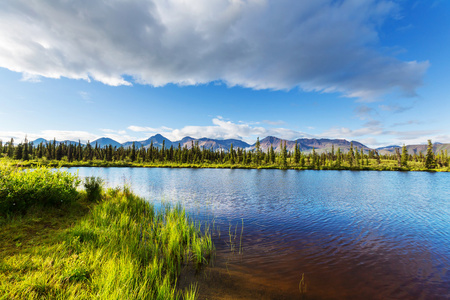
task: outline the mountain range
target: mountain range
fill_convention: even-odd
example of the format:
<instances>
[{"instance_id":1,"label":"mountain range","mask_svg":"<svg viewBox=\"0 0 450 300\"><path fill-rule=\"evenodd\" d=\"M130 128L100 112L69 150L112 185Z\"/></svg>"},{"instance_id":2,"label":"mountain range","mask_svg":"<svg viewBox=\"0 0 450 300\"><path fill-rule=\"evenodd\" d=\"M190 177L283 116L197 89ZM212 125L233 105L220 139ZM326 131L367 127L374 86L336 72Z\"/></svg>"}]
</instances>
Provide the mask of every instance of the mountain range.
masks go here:
<instances>
[{"instance_id":1,"label":"mountain range","mask_svg":"<svg viewBox=\"0 0 450 300\"><path fill-rule=\"evenodd\" d=\"M105 147L110 145L113 147L122 147L126 148L131 147L134 142L137 148L149 148L152 143L154 147L161 148L164 142L165 148L176 147L180 146L182 148L186 147L189 149L198 142L199 148L211 149L216 150L221 149L227 152L232 143L234 148L240 148L253 151L256 147L256 143L250 144L238 139L224 139L226 140L205 138L197 139L190 137L185 137L178 141L171 141L160 134L157 134L147 139L140 141L129 141L124 143L120 143L110 138L105 137L89 142L92 146ZM288 151L294 151L296 142L302 151L309 154L314 148L317 153L327 152L331 152L333 145L336 152L339 147L342 153L349 151L352 142L354 148L361 149L366 153L370 150L376 150L381 154L390 154L395 153L395 148L400 148L402 146L394 145L377 148L371 148L357 141L348 141L344 139L328 139L302 138L295 140L285 140L272 136L268 136L260 141L260 149L265 152L272 146L277 153L281 150L280 146L281 142L286 142L286 147ZM426 153L427 145L410 145L406 146L409 153ZM435 152L450 150L450 144L435 143L433 146ZM32 141L34 145L51 142L41 138ZM78 144L78 142L65 140L67 141L56 141L57 144L61 143Z\"/></svg>"}]
</instances>

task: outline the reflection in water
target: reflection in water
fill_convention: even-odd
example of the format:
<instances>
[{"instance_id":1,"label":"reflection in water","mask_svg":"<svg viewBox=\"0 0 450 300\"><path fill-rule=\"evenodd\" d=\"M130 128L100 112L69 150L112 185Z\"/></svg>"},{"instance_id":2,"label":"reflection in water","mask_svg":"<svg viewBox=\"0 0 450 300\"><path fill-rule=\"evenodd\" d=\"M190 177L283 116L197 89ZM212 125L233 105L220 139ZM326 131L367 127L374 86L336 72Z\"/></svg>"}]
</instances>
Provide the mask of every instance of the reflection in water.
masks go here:
<instances>
[{"instance_id":1,"label":"reflection in water","mask_svg":"<svg viewBox=\"0 0 450 300\"><path fill-rule=\"evenodd\" d=\"M315 299L353 298L410 299L450 298L450 173L393 172L313 171L190 169L98 168L68 169L82 176L99 176L105 179L110 187L130 185L133 191L158 205L162 200L170 202L181 202L192 216L200 220L213 220L220 233L216 231L217 268L226 267L227 272L268 287L276 287L280 294L289 298L294 295L299 296L299 280L304 272L308 286L308 297ZM243 254L230 256L229 231L236 230L238 240L243 218L244 224L242 242Z\"/></svg>"}]
</instances>

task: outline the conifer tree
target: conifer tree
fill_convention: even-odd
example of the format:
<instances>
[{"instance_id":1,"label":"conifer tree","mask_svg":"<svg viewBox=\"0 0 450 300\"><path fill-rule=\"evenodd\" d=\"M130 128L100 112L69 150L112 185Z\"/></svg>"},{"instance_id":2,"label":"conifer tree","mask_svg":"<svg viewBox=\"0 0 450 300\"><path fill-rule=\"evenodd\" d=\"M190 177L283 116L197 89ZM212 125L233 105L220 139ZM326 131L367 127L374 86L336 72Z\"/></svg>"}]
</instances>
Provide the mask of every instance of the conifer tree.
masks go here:
<instances>
[{"instance_id":1,"label":"conifer tree","mask_svg":"<svg viewBox=\"0 0 450 300\"><path fill-rule=\"evenodd\" d=\"M335 159L335 158L334 155L335 157L334 144L332 144L331 155L331 160L334 161Z\"/></svg>"},{"instance_id":2,"label":"conifer tree","mask_svg":"<svg viewBox=\"0 0 450 300\"><path fill-rule=\"evenodd\" d=\"M338 147L336 157L336 166L339 167L341 166L341 152L340 147Z\"/></svg>"},{"instance_id":3,"label":"conifer tree","mask_svg":"<svg viewBox=\"0 0 450 300\"><path fill-rule=\"evenodd\" d=\"M365 165L364 164L364 154L362 146L360 150L361 162L361 166Z\"/></svg>"},{"instance_id":4,"label":"conifer tree","mask_svg":"<svg viewBox=\"0 0 450 300\"><path fill-rule=\"evenodd\" d=\"M56 149L55 157L57 161L61 160L62 156L62 143L60 143Z\"/></svg>"},{"instance_id":5,"label":"conifer tree","mask_svg":"<svg viewBox=\"0 0 450 300\"><path fill-rule=\"evenodd\" d=\"M287 166L287 155L286 144L286 140L284 143L284 146L282 142L281 143L281 147L282 151L281 156L282 164L283 168L286 168Z\"/></svg>"},{"instance_id":6,"label":"conifer tree","mask_svg":"<svg viewBox=\"0 0 450 300\"><path fill-rule=\"evenodd\" d=\"M134 162L136 158L136 151L135 142L133 142L132 145L131 153L130 158L132 162Z\"/></svg>"},{"instance_id":7,"label":"conifer tree","mask_svg":"<svg viewBox=\"0 0 450 300\"><path fill-rule=\"evenodd\" d=\"M256 155L255 160L256 160L256 164L259 165L260 161L260 144L259 137L257 137L257 140L255 146L256 151Z\"/></svg>"},{"instance_id":8,"label":"conifer tree","mask_svg":"<svg viewBox=\"0 0 450 300\"><path fill-rule=\"evenodd\" d=\"M317 158L315 150L315 149L313 146L312 153L312 162L311 164L313 168L315 168L317 164L318 167L318 164L316 160L318 160L315 158Z\"/></svg>"},{"instance_id":9,"label":"conifer tree","mask_svg":"<svg viewBox=\"0 0 450 300\"><path fill-rule=\"evenodd\" d=\"M13 158L14 154L14 140L12 137L11 139L8 146L8 152L7 150L8 157Z\"/></svg>"},{"instance_id":10,"label":"conifer tree","mask_svg":"<svg viewBox=\"0 0 450 300\"><path fill-rule=\"evenodd\" d=\"M28 142L27 137L25 137L23 152L23 160L29 160L29 155Z\"/></svg>"},{"instance_id":11,"label":"conifer tree","mask_svg":"<svg viewBox=\"0 0 450 300\"><path fill-rule=\"evenodd\" d=\"M427 155L426 153L425 164L425 168L430 169L435 168L436 166L435 157L433 151L433 146L431 140L428 140Z\"/></svg>"},{"instance_id":12,"label":"conifer tree","mask_svg":"<svg viewBox=\"0 0 450 300\"><path fill-rule=\"evenodd\" d=\"M408 167L408 156L409 158L408 154L407 149L404 143L402 147L401 162L401 166L406 167Z\"/></svg>"},{"instance_id":13,"label":"conifer tree","mask_svg":"<svg viewBox=\"0 0 450 300\"><path fill-rule=\"evenodd\" d=\"M300 153L299 148L297 140L295 144L294 155L294 160L295 164L298 164L300 159Z\"/></svg>"},{"instance_id":14,"label":"conifer tree","mask_svg":"<svg viewBox=\"0 0 450 300\"><path fill-rule=\"evenodd\" d=\"M354 155L353 146L353 142L351 142L350 147L350 149L347 155L350 167L354 166L353 165Z\"/></svg>"},{"instance_id":15,"label":"conifer tree","mask_svg":"<svg viewBox=\"0 0 450 300\"><path fill-rule=\"evenodd\" d=\"M273 146L271 143L270 150L270 161L273 165L275 162L275 153L273 147Z\"/></svg>"},{"instance_id":16,"label":"conifer tree","mask_svg":"<svg viewBox=\"0 0 450 300\"><path fill-rule=\"evenodd\" d=\"M21 143L19 144L15 147L14 154L14 159L21 160L23 157L23 146Z\"/></svg>"},{"instance_id":17,"label":"conifer tree","mask_svg":"<svg viewBox=\"0 0 450 300\"><path fill-rule=\"evenodd\" d=\"M229 153L229 161L232 165L233 164L235 163L234 154L233 145L231 142Z\"/></svg>"},{"instance_id":18,"label":"conifer tree","mask_svg":"<svg viewBox=\"0 0 450 300\"><path fill-rule=\"evenodd\" d=\"M398 168L399 167L401 167L401 155L399 149L400 148L395 148L395 155L397 159Z\"/></svg>"},{"instance_id":19,"label":"conifer tree","mask_svg":"<svg viewBox=\"0 0 450 300\"><path fill-rule=\"evenodd\" d=\"M359 166L360 164L360 159L359 152L357 147L355 147L355 154L356 166Z\"/></svg>"}]
</instances>

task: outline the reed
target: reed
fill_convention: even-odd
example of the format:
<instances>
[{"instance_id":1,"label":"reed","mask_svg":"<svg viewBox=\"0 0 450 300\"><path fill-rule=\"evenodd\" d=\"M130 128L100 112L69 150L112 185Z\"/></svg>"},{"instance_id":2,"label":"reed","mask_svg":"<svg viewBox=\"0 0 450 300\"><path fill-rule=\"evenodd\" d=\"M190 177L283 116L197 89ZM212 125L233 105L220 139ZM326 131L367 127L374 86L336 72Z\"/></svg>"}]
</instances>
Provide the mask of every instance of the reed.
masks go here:
<instances>
[{"instance_id":1,"label":"reed","mask_svg":"<svg viewBox=\"0 0 450 300\"><path fill-rule=\"evenodd\" d=\"M307 290L307 286L305 278L305 274L303 272L301 278L301 279L299 283L299 289L300 293L302 296L306 294Z\"/></svg>"}]
</instances>

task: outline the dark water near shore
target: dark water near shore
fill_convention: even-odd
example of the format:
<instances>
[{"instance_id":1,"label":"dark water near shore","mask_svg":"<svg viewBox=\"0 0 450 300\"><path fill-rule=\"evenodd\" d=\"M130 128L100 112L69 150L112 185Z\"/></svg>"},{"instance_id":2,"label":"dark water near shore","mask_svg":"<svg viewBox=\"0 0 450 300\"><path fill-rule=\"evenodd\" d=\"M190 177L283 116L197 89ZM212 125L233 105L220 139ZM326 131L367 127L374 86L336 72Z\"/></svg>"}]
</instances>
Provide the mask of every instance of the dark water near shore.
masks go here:
<instances>
[{"instance_id":1,"label":"dark water near shore","mask_svg":"<svg viewBox=\"0 0 450 300\"><path fill-rule=\"evenodd\" d=\"M101 176L112 187L128 184L134 192L157 204L163 201L182 203L195 219L214 221L214 233L217 250L216 268L223 270L241 282L228 284L240 289L268 289L269 293L249 294L256 298L300 298L299 282L303 273L307 284L306 299L450 299L450 173L396 172L306 171L203 169L94 168L70 168L70 172L78 171L80 176ZM212 292L208 298L226 298L226 286L223 291L215 296ZM248 297L237 294L228 298ZM244 226L241 240L242 221Z\"/></svg>"}]
</instances>

